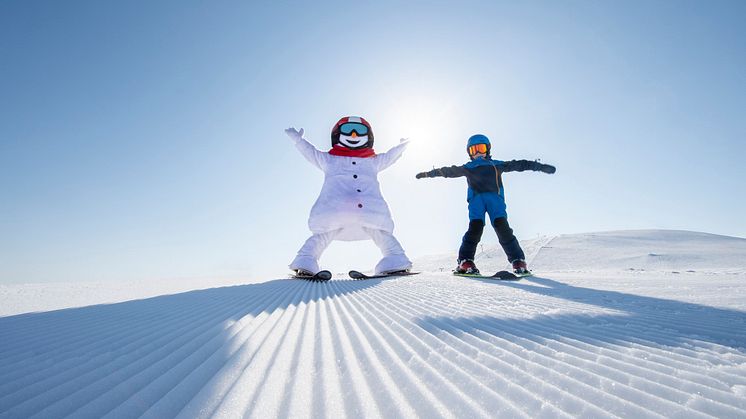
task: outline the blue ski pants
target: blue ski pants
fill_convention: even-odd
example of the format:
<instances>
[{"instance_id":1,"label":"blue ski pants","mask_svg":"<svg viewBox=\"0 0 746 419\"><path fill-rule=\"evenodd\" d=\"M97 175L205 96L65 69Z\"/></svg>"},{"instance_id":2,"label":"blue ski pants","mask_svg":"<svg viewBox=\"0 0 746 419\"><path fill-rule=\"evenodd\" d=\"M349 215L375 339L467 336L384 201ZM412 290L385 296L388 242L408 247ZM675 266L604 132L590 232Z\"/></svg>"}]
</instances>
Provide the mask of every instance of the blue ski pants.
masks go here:
<instances>
[{"instance_id":1,"label":"blue ski pants","mask_svg":"<svg viewBox=\"0 0 746 419\"><path fill-rule=\"evenodd\" d=\"M505 202L502 196L497 193L481 193L471 197L469 204L469 227L462 239L462 243L459 252L459 260L468 259L474 260L477 246L481 239L485 223L485 212L489 215L491 223L498 237L499 242L505 253L509 262L519 259L525 259L524 253L508 222Z\"/></svg>"}]
</instances>

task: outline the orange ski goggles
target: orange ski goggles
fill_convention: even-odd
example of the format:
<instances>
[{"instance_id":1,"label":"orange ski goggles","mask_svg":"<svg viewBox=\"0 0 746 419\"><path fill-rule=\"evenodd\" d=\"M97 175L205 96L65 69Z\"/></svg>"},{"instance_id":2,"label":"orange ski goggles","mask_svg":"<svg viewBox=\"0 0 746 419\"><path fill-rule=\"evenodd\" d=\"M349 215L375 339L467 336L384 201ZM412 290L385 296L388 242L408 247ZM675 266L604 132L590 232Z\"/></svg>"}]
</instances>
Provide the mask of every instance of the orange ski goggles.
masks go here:
<instances>
[{"instance_id":1,"label":"orange ski goggles","mask_svg":"<svg viewBox=\"0 0 746 419\"><path fill-rule=\"evenodd\" d=\"M487 144L476 144L468 147L468 152L470 156L473 156L477 154L487 154L487 148L488 150Z\"/></svg>"}]
</instances>

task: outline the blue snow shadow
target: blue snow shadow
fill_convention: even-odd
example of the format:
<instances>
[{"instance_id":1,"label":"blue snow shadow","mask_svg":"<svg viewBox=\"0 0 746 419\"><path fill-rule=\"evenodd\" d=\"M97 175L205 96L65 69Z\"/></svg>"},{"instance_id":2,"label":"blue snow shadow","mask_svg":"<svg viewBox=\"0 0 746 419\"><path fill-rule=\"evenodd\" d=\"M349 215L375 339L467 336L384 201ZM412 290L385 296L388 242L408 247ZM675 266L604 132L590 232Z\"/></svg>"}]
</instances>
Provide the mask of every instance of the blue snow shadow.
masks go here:
<instances>
[{"instance_id":1,"label":"blue snow shadow","mask_svg":"<svg viewBox=\"0 0 746 419\"><path fill-rule=\"evenodd\" d=\"M375 286L388 279L354 280L334 280L325 282L279 279L261 283L199 290L124 302L18 315L0 318L0 417L27 417L39 414L44 417L61 417L73 414L80 417L102 417L116 407L119 415L137 418L157 403L157 417L174 417L230 359L245 340L261 345L268 325L279 321L296 306L306 303L335 298Z\"/></svg>"},{"instance_id":2,"label":"blue snow shadow","mask_svg":"<svg viewBox=\"0 0 746 419\"><path fill-rule=\"evenodd\" d=\"M547 313L528 318L515 318L497 313L493 316L461 317L430 317L419 319L419 325L436 333L440 324L445 331L456 329L468 333L482 331L495 336L515 336L538 342L568 338L593 345L606 344L639 344L647 346L651 344L669 347L689 349L702 346L721 345L716 351L735 351L742 354L746 354L746 312L720 308L679 301L569 285L548 278L533 277L519 281L499 281L478 279L479 281L576 303L555 313ZM608 310L604 313L593 312L583 313L582 305L596 306ZM516 299L520 300L521 296L516 294Z\"/></svg>"}]
</instances>

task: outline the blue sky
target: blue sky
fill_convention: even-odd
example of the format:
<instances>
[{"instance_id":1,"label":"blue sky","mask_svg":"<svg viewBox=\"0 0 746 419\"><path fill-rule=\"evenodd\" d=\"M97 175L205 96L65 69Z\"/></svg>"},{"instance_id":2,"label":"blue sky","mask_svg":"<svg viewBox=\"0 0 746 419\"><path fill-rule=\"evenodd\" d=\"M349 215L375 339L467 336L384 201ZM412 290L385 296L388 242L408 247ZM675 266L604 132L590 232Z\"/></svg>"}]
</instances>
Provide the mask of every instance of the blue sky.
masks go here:
<instances>
[{"instance_id":1,"label":"blue sky","mask_svg":"<svg viewBox=\"0 0 746 419\"><path fill-rule=\"evenodd\" d=\"M322 174L303 160L282 131L289 126L304 127L308 139L320 149L328 149L330 128L343 115L362 115L372 123L379 153L408 137L413 141L403 158L379 177L397 225L395 233L411 256L455 251L467 224L464 179L413 179L418 171L467 161L463 146L470 135L481 132L492 139L495 159L538 159L558 166L556 175L526 172L505 175L509 216L517 237L621 229L670 228L746 237L743 157L746 153L746 2L631 2L366 2L358 3L165 1L161 2L5 1L0 6L0 282L104 280L280 275L308 235L306 219L323 181ZM373 267L379 255L370 241L332 244L321 263L335 271ZM495 234L486 230L484 243L496 244Z\"/></svg>"}]
</instances>

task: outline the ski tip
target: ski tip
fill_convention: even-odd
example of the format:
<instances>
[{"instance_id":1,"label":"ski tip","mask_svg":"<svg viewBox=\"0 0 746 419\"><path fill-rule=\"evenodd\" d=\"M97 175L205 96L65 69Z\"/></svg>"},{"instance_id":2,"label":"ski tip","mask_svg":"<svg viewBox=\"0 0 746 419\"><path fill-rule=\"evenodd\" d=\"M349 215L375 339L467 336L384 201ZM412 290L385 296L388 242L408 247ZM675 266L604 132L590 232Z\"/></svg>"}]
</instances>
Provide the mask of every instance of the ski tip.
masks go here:
<instances>
[{"instance_id":1,"label":"ski tip","mask_svg":"<svg viewBox=\"0 0 746 419\"><path fill-rule=\"evenodd\" d=\"M506 271L500 271L495 274L492 276L499 279L508 280L517 280L523 278L532 276L532 273L529 271L525 273L517 273Z\"/></svg>"},{"instance_id":2,"label":"ski tip","mask_svg":"<svg viewBox=\"0 0 746 419\"><path fill-rule=\"evenodd\" d=\"M332 274L330 271L326 270L322 270L315 275L313 276L318 280L327 281L331 279L332 278Z\"/></svg>"},{"instance_id":3,"label":"ski tip","mask_svg":"<svg viewBox=\"0 0 746 419\"><path fill-rule=\"evenodd\" d=\"M516 275L510 272L506 271L500 271L491 276L491 278L493 278L503 280L515 280L520 278Z\"/></svg>"},{"instance_id":4,"label":"ski tip","mask_svg":"<svg viewBox=\"0 0 746 419\"><path fill-rule=\"evenodd\" d=\"M371 275L368 275L356 270L350 270L348 274L352 279L364 279L387 278L394 277L415 275L421 273L418 271L409 271L405 270Z\"/></svg>"}]
</instances>

